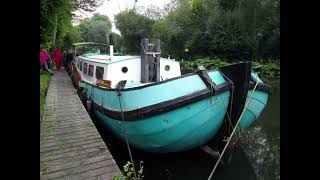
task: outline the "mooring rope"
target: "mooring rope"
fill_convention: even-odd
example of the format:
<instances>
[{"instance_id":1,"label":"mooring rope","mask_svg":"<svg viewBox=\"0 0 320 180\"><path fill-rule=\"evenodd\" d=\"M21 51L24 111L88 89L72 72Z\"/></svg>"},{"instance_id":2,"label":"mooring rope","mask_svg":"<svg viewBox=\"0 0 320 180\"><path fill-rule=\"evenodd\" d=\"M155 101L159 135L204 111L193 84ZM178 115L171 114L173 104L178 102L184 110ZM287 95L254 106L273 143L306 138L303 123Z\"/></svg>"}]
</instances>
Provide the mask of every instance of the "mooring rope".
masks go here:
<instances>
[{"instance_id":1,"label":"mooring rope","mask_svg":"<svg viewBox=\"0 0 320 180\"><path fill-rule=\"evenodd\" d=\"M233 99L234 93L233 95L234 91L234 84L232 80L230 79L223 73L218 69L219 72L230 82L231 82L232 86L231 96L231 100L230 102L231 104L230 109L230 113L228 113L228 109L226 113L226 114L228 118L229 122L229 133L230 133L230 124L233 130L233 125L231 120L232 110ZM220 97L224 106L225 109L225 105L223 100L222 97Z\"/></svg>"},{"instance_id":2,"label":"mooring rope","mask_svg":"<svg viewBox=\"0 0 320 180\"><path fill-rule=\"evenodd\" d=\"M234 87L234 83L227 77L218 69L219 72L231 82L232 86L231 99L231 103L233 103L233 97ZM227 110L226 114L227 112L227 115L229 122L233 128L233 126L231 121L231 117L230 117L232 114L232 107L231 105L230 112L230 116ZM210 97L210 104L212 104L212 103L213 87L211 83L210 88L210 92L211 90ZM222 108L226 108L225 105L225 104L221 96L219 96L222 102L224 107ZM209 79L204 76L200 74L198 74L204 78L209 81L210 80L211 82L211 79Z\"/></svg>"},{"instance_id":3,"label":"mooring rope","mask_svg":"<svg viewBox=\"0 0 320 180\"><path fill-rule=\"evenodd\" d=\"M232 137L236 131L236 127L238 126L243 114L244 114L245 111L248 105L249 104L250 104L253 94L254 93L256 88L258 84L258 82L257 80L254 88L252 92L248 102L246 103L244 108L236 124L234 129L233 130L233 131L230 136L221 154L219 157L219 158L215 164L214 168L213 169L208 178L208 180L211 180L212 177L217 167L217 166L221 160L222 157L228 146L230 142ZM258 78L258 73L257 76Z\"/></svg>"},{"instance_id":4,"label":"mooring rope","mask_svg":"<svg viewBox=\"0 0 320 180\"><path fill-rule=\"evenodd\" d=\"M128 151L129 153L130 159L131 159L134 171L134 175L136 180L138 179L136 174L136 170L135 168L133 159L132 154L130 148L130 146L128 140L128 134L127 136L128 132L127 129L125 125L123 113L122 107L121 100L120 98L121 94L118 94L118 98L121 112L122 121L123 127L125 131L126 142Z\"/></svg>"}]
</instances>

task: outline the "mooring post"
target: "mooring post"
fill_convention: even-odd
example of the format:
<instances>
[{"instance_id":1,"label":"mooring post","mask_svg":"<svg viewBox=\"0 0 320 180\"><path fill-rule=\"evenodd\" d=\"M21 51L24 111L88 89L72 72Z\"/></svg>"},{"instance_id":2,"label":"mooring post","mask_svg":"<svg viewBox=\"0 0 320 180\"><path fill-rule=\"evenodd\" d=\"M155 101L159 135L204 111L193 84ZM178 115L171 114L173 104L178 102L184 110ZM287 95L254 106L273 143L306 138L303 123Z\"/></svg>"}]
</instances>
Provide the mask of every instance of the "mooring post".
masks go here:
<instances>
[{"instance_id":1,"label":"mooring post","mask_svg":"<svg viewBox=\"0 0 320 180\"><path fill-rule=\"evenodd\" d=\"M156 53L155 58L156 64L155 68L156 66L156 74L155 81L158 82L160 81L160 50L161 52L160 45L160 40L158 39L156 39L155 46L154 45L154 50Z\"/></svg>"},{"instance_id":2,"label":"mooring post","mask_svg":"<svg viewBox=\"0 0 320 180\"><path fill-rule=\"evenodd\" d=\"M141 82L146 83L144 82L149 82L149 59L148 54L145 53L149 51L148 43L149 45L148 40L147 38L143 38L141 41Z\"/></svg>"}]
</instances>

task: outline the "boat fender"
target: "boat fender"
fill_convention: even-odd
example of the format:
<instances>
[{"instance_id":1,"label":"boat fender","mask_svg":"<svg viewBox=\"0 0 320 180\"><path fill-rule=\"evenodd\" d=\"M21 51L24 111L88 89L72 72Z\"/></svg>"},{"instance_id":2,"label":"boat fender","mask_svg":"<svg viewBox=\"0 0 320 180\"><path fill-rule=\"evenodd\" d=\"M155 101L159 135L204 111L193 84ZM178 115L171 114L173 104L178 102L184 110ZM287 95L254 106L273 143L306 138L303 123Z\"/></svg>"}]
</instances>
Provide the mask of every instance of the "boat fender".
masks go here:
<instances>
[{"instance_id":1,"label":"boat fender","mask_svg":"<svg viewBox=\"0 0 320 180\"><path fill-rule=\"evenodd\" d=\"M119 84L117 84L115 89L119 97L120 95L121 97L121 92L124 88L127 82L127 80L122 80L117 83Z\"/></svg>"},{"instance_id":2,"label":"boat fender","mask_svg":"<svg viewBox=\"0 0 320 180\"><path fill-rule=\"evenodd\" d=\"M86 91L82 90L84 91L81 91L81 98L83 101L84 102L88 101L87 100L87 98Z\"/></svg>"},{"instance_id":3,"label":"boat fender","mask_svg":"<svg viewBox=\"0 0 320 180\"><path fill-rule=\"evenodd\" d=\"M92 109L92 101L91 100L87 100L86 103L86 107L88 112L90 113Z\"/></svg>"},{"instance_id":4,"label":"boat fender","mask_svg":"<svg viewBox=\"0 0 320 180\"><path fill-rule=\"evenodd\" d=\"M210 146L206 145L201 147L200 146L201 150L202 150L206 153L212 156L213 158L218 159L220 156L220 152L211 148Z\"/></svg>"}]
</instances>

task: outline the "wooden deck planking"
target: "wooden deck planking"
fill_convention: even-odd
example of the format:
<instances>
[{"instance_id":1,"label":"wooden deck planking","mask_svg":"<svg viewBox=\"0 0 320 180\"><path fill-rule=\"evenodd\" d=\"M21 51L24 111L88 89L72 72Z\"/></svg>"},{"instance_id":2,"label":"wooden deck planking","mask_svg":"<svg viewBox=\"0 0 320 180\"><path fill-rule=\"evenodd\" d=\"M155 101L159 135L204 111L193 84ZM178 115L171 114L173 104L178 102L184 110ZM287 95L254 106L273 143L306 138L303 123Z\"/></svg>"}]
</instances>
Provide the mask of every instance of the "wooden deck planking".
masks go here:
<instances>
[{"instance_id":1,"label":"wooden deck planking","mask_svg":"<svg viewBox=\"0 0 320 180\"><path fill-rule=\"evenodd\" d=\"M112 179L113 176L117 174L122 174L105 144L78 96L73 86L71 81L66 72L62 71L52 76L50 82L47 94L46 104L44 118L41 131L40 148L40 179Z\"/></svg>"}]
</instances>

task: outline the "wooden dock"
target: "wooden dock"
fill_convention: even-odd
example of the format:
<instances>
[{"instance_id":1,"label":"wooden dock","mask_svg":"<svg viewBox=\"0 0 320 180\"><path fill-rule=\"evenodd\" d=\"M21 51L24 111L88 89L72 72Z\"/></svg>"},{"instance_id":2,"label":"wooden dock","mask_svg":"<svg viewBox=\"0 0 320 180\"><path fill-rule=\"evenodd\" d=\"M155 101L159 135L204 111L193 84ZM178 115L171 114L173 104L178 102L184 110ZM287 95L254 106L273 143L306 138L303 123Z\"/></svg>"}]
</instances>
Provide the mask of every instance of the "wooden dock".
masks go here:
<instances>
[{"instance_id":1,"label":"wooden dock","mask_svg":"<svg viewBox=\"0 0 320 180\"><path fill-rule=\"evenodd\" d=\"M60 71L51 77L46 99L46 104L44 118L41 128L40 151L40 179L112 179L114 175L121 174L121 172L106 146L77 94L69 77L65 71Z\"/></svg>"}]
</instances>

